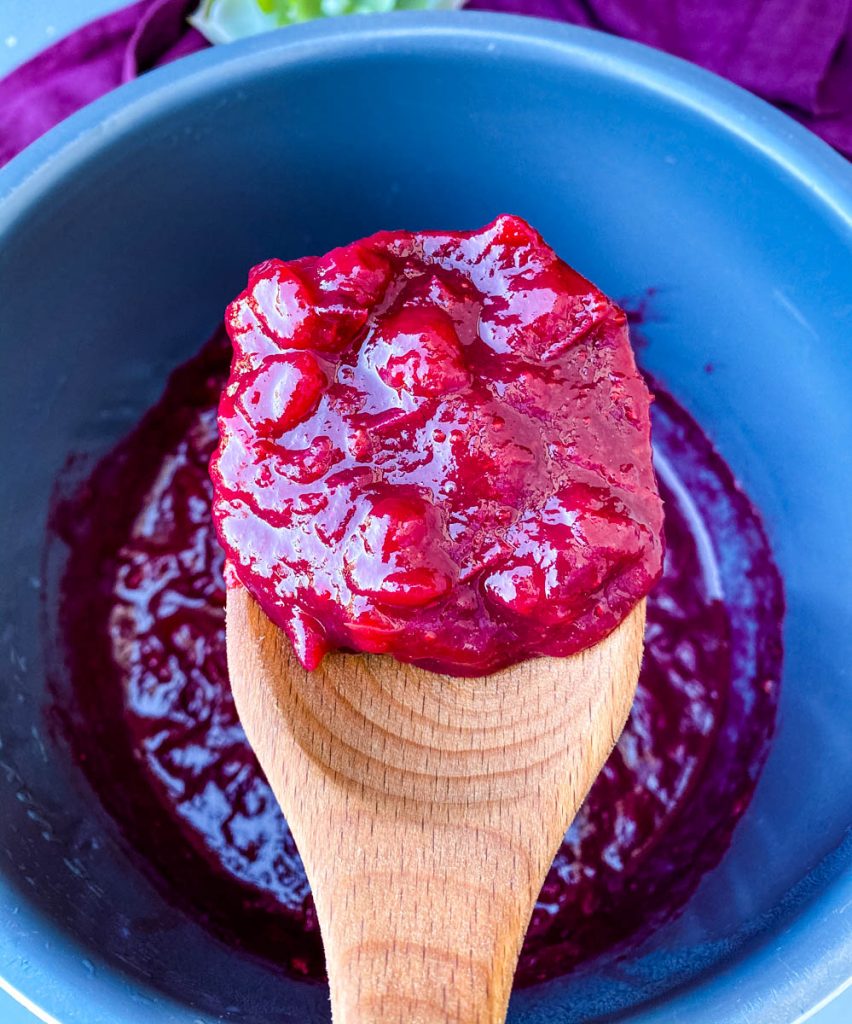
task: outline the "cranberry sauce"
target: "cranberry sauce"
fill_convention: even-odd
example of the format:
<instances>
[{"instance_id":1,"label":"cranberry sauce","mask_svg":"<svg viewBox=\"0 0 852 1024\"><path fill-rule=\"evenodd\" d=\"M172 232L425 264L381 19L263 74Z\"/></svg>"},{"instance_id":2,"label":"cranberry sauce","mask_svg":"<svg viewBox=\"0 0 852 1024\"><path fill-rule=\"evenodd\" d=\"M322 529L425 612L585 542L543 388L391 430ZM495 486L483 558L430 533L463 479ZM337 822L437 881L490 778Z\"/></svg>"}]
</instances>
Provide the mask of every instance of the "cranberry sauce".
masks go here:
<instances>
[{"instance_id":1,"label":"cranberry sauce","mask_svg":"<svg viewBox=\"0 0 852 1024\"><path fill-rule=\"evenodd\" d=\"M523 220L505 215L479 232L452 234L383 232L317 258L267 261L250 271L248 288L230 305L226 321L235 354L219 410L220 444L211 466L216 526L231 571L289 637L304 667L314 669L329 648L385 653L430 669L461 675L481 675L533 655L569 655L602 639L652 587L662 569L661 508L651 463L648 389L636 369L623 311L563 262Z\"/></svg>"},{"instance_id":2,"label":"cranberry sauce","mask_svg":"<svg viewBox=\"0 0 852 1024\"><path fill-rule=\"evenodd\" d=\"M223 556L214 535L207 464L216 443L216 405L229 368L230 347L223 333L173 376L163 398L135 430L55 512L56 541L69 547L61 589L60 624L72 686L59 701L73 748L99 796L169 897L200 916L225 940L283 965L292 974L320 979L323 971L321 945L307 883L289 831L239 726L229 689L225 662ZM666 506L665 574L648 598L647 644L638 694L627 728L569 833L544 886L520 962L518 984L552 977L647 930L674 913L726 848L734 825L747 805L772 734L780 664L781 586L757 514L694 421L660 390L653 411L657 469Z\"/></svg>"}]
</instances>

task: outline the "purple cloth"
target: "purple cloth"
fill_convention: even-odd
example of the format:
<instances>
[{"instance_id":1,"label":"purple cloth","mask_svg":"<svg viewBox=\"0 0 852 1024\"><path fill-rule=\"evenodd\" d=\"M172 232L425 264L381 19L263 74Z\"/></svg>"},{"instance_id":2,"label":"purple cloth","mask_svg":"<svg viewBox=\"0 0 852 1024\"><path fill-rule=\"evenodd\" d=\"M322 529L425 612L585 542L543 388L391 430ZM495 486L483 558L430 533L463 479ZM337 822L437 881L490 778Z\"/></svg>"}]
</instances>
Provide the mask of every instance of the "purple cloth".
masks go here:
<instances>
[{"instance_id":1,"label":"purple cloth","mask_svg":"<svg viewBox=\"0 0 852 1024\"><path fill-rule=\"evenodd\" d=\"M0 166L62 119L115 87L147 70L207 45L203 37L186 24L186 16L197 4L197 0L141 0L90 23L45 50L0 81Z\"/></svg>"},{"instance_id":2,"label":"purple cloth","mask_svg":"<svg viewBox=\"0 0 852 1024\"><path fill-rule=\"evenodd\" d=\"M472 0L470 7L538 15L592 27L641 41L705 66L777 104L852 159L852 0ZM0 82L0 166L59 120L128 79L207 45L202 36L187 25L185 18L198 0L142 0L87 25L39 54Z\"/></svg>"}]
</instances>

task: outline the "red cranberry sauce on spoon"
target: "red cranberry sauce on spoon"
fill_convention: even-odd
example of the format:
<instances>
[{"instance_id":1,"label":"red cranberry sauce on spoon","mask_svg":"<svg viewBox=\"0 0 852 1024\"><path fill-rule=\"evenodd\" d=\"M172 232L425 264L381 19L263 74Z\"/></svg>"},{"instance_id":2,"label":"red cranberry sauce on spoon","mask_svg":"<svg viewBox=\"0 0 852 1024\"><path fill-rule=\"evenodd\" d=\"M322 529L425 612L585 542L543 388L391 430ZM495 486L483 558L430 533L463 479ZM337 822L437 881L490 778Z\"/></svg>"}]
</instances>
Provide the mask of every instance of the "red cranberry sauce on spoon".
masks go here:
<instances>
[{"instance_id":1,"label":"red cranberry sauce on spoon","mask_svg":"<svg viewBox=\"0 0 852 1024\"><path fill-rule=\"evenodd\" d=\"M601 640L653 586L662 570L662 510L651 463L648 389L635 367L624 312L561 260L523 220L505 215L479 232L461 233L383 232L316 258L266 262L251 270L247 289L230 305L226 320L235 355L219 408L220 443L211 465L217 533L234 574L290 639L303 666L312 670L329 649L385 653L427 668L459 675L482 675L534 655L570 655Z\"/></svg>"}]
</instances>

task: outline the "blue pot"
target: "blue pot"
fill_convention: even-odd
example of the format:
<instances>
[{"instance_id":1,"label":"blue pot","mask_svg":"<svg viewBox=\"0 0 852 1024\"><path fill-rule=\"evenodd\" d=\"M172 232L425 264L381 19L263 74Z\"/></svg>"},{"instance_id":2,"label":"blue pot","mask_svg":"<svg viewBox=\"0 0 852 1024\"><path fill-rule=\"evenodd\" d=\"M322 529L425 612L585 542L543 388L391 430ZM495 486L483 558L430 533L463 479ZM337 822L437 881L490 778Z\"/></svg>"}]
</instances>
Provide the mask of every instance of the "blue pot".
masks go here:
<instances>
[{"instance_id":1,"label":"blue pot","mask_svg":"<svg viewBox=\"0 0 852 1024\"><path fill-rule=\"evenodd\" d=\"M515 1024L589 1020L790 1023L848 979L851 959L852 677L852 174L838 156L782 115L713 76L636 45L542 21L463 13L343 19L301 27L197 55L120 89L55 129L0 173L0 529L0 970L7 984L63 1024L204 1024L214 1021L301 1023L328 1020L326 992L282 977L222 944L165 902L143 875L46 724L46 675L57 659L49 628L52 596L38 591L50 486L69 452L106 450L156 398L169 369L195 351L244 280L247 267L263 258L317 252L382 227L474 227L507 209L527 217L579 269L617 297L659 287L646 364L701 420L763 512L787 585L786 656L778 734L755 798L722 865L707 877L680 919L662 929L626 960L524 991L512 1003Z\"/></svg>"}]
</instances>

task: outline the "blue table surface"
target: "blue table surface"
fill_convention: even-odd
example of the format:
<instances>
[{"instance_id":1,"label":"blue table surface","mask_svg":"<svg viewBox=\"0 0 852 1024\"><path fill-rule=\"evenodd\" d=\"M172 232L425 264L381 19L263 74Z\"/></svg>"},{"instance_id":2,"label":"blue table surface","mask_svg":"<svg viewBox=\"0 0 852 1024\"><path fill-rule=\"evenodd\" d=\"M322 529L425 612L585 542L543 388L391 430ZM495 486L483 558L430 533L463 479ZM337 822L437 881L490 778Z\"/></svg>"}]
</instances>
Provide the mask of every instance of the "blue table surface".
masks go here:
<instances>
[{"instance_id":1,"label":"blue table surface","mask_svg":"<svg viewBox=\"0 0 852 1024\"><path fill-rule=\"evenodd\" d=\"M118 6L115 0L0 0L0 77L53 41L82 24ZM818 1011L789 1024L801 1024L806 1018L817 1024L848 1024L852 1019L852 986ZM33 1024L38 1019L0 990L0 1024Z\"/></svg>"}]
</instances>

